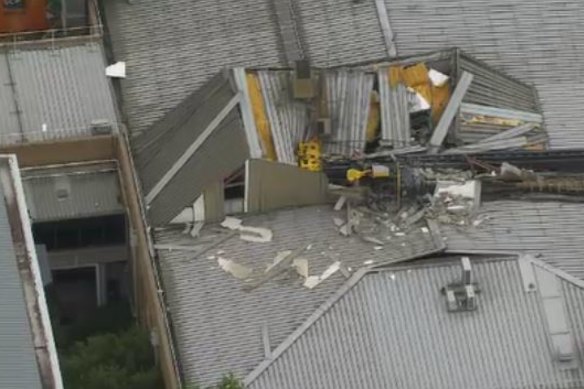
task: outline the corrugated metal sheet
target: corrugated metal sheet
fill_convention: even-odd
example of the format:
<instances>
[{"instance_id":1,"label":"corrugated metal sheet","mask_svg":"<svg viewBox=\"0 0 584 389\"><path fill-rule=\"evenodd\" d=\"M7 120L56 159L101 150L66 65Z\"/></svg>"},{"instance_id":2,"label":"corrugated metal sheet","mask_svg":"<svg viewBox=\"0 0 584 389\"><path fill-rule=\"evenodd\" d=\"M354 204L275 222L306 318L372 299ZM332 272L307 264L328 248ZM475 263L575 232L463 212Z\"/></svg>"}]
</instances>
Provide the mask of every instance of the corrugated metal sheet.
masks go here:
<instances>
[{"instance_id":1,"label":"corrugated metal sheet","mask_svg":"<svg viewBox=\"0 0 584 389\"><path fill-rule=\"evenodd\" d=\"M294 250L311 245L309 250L301 255L309 261L309 274L320 274L337 259L354 268L363 265L363 261L372 260L378 262L403 260L441 249L442 240L419 230L408 237L397 237L387 244L384 250L375 250L373 245L354 237L347 238L340 236L332 221L335 214L329 206L288 209L244 218L244 225L271 228L275 237L268 243L248 243L234 236L225 240L228 233L216 234L216 226L211 225L203 229L201 236L197 241L182 233L183 227L155 231L156 245L184 245L190 249L158 250L167 300L177 341L181 363L187 382L197 382L204 386L215 384L225 372L232 372L241 378L264 359L262 328L267 323L271 347L275 348L346 281L339 271L313 290L302 287L302 282L294 276L273 280L250 292L243 292L241 282L218 268L216 257L220 251L222 257L263 272L280 250Z\"/></svg>"},{"instance_id":2,"label":"corrugated metal sheet","mask_svg":"<svg viewBox=\"0 0 584 389\"><path fill-rule=\"evenodd\" d=\"M61 47L11 50L0 53L0 122L1 126L0 140L2 144L63 138L91 134L90 125L92 121L102 120L109 121L116 132L118 123L114 99L109 82L105 75L105 57L102 45L98 43L85 43L76 45ZM19 115L16 111L16 105L21 110ZM47 131L42 131L45 124Z\"/></svg>"},{"instance_id":3,"label":"corrugated metal sheet","mask_svg":"<svg viewBox=\"0 0 584 389\"><path fill-rule=\"evenodd\" d=\"M584 121L584 112L581 108L581 103L584 99L584 72L581 64L584 60L584 29L581 24L584 13L584 3L578 0L556 0L544 1L518 0L511 3L503 0L449 0L428 2L403 0L386 0L390 21L395 34L399 55L411 55L421 52L453 47L459 47L480 60L526 83L535 85L541 100L552 148L584 148L584 134L581 125Z\"/></svg>"},{"instance_id":4,"label":"corrugated metal sheet","mask_svg":"<svg viewBox=\"0 0 584 389\"><path fill-rule=\"evenodd\" d=\"M259 71L258 74L267 114L269 120L274 144L279 162L296 165L297 162L295 154L298 143L303 140L309 121L308 115L309 105L300 101L294 100L292 96L291 72L285 71Z\"/></svg>"},{"instance_id":5,"label":"corrugated metal sheet","mask_svg":"<svg viewBox=\"0 0 584 389\"><path fill-rule=\"evenodd\" d=\"M584 279L584 242L581 238L584 227L584 208L581 204L564 202L497 201L481 204L480 213L489 218L477 227L470 227L460 228L453 226L443 225L440 230L447 238L447 249L452 250L475 250L524 251L537 255L541 255L542 260L579 278Z\"/></svg>"},{"instance_id":6,"label":"corrugated metal sheet","mask_svg":"<svg viewBox=\"0 0 584 389\"><path fill-rule=\"evenodd\" d=\"M223 119L217 127L201 146L186 162L148 206L149 221L154 225L162 225L168 223L186 207L192 205L208 186L219 180L225 179L236 170L242 167L244 163L249 157L249 150L244 128L240 116L239 111L235 108ZM181 154L174 155L175 161L179 158ZM197 126L202 126L201 122L195 122ZM189 127L190 131L195 132L193 128ZM166 153L168 148L160 153ZM171 139L172 143L177 139Z\"/></svg>"},{"instance_id":7,"label":"corrugated metal sheet","mask_svg":"<svg viewBox=\"0 0 584 389\"><path fill-rule=\"evenodd\" d=\"M458 74L462 74L463 70L473 74L473 80L468 91L464 96L463 103L469 103L494 107L523 111L539 113L540 109L534 88L511 77L464 53L459 53L457 57L457 68Z\"/></svg>"},{"instance_id":8,"label":"corrugated metal sheet","mask_svg":"<svg viewBox=\"0 0 584 389\"><path fill-rule=\"evenodd\" d=\"M325 204L328 199L328 180L325 174L321 172L313 172L294 166L262 160L249 160L246 166L246 199L247 203L246 212L256 213L293 206L301 206Z\"/></svg>"},{"instance_id":9,"label":"corrugated metal sheet","mask_svg":"<svg viewBox=\"0 0 584 389\"><path fill-rule=\"evenodd\" d=\"M419 389L435 389L472 388L481 389L504 388L574 388L584 386L584 371L581 365L573 370L562 369L552 358L539 294L524 292L517 260L473 261L473 277L479 285L478 310L464 313L448 313L440 289L447 284L460 279L460 262L382 271L366 275L295 342L249 387L255 389L333 388L338 389L364 387L373 389L393 387ZM574 323L575 332L582 328L584 291L565 281L561 281L568 291L567 308Z\"/></svg>"},{"instance_id":10,"label":"corrugated metal sheet","mask_svg":"<svg viewBox=\"0 0 584 389\"><path fill-rule=\"evenodd\" d=\"M389 77L388 68L383 67L378 71L379 91L380 95L381 115L381 121L382 125L381 134L381 138L384 144L392 146L396 149L407 147L410 142L410 119L406 86L400 83L394 88L391 87Z\"/></svg>"},{"instance_id":11,"label":"corrugated metal sheet","mask_svg":"<svg viewBox=\"0 0 584 389\"><path fill-rule=\"evenodd\" d=\"M374 75L365 73L361 71L353 71L345 69L324 72L324 80L329 113L331 121L332 133L325 143L325 152L329 154L336 154L350 156L356 152L363 152L365 148L367 123L370 107L371 93L373 89Z\"/></svg>"},{"instance_id":12,"label":"corrugated metal sheet","mask_svg":"<svg viewBox=\"0 0 584 389\"><path fill-rule=\"evenodd\" d=\"M78 171L74 172L58 169L51 169L40 174L36 174L29 171L23 180L30 216L36 222L109 215L123 213L124 207L121 202L121 193L116 171ZM62 198L59 197L59 190L67 191L67 196Z\"/></svg>"},{"instance_id":13,"label":"corrugated metal sheet","mask_svg":"<svg viewBox=\"0 0 584 389\"><path fill-rule=\"evenodd\" d=\"M17 265L9 222L3 200L0 209L0 245L1 249L0 264L0 387L15 389L41 389L40 375L36 359L29 318L27 312L22 283Z\"/></svg>"}]
</instances>

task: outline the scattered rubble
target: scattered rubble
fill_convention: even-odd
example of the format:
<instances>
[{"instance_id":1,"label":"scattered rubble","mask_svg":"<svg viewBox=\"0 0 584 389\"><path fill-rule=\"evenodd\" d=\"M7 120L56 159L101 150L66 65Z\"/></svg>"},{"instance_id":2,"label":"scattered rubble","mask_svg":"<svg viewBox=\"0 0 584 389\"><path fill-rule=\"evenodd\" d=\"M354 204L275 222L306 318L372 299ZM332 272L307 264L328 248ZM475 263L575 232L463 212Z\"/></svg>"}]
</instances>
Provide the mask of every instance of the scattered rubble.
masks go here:
<instances>
[{"instance_id":1,"label":"scattered rubble","mask_svg":"<svg viewBox=\"0 0 584 389\"><path fill-rule=\"evenodd\" d=\"M239 280L244 280L249 278L253 272L253 270L245 266L238 264L231 260L225 259L220 256L217 260L219 265L225 272L229 273Z\"/></svg>"},{"instance_id":2,"label":"scattered rubble","mask_svg":"<svg viewBox=\"0 0 584 389\"><path fill-rule=\"evenodd\" d=\"M240 232L240 239L250 242L263 243L272 241L273 236L272 231L268 229L264 228L244 226L242 224L242 220L234 217L226 217L224 221L221 224L222 227L227 228L231 230Z\"/></svg>"},{"instance_id":3,"label":"scattered rubble","mask_svg":"<svg viewBox=\"0 0 584 389\"><path fill-rule=\"evenodd\" d=\"M311 276L307 277L304 286L309 289L313 289L314 288L334 274L341 269L341 261L336 261L331 265L319 276Z\"/></svg>"}]
</instances>

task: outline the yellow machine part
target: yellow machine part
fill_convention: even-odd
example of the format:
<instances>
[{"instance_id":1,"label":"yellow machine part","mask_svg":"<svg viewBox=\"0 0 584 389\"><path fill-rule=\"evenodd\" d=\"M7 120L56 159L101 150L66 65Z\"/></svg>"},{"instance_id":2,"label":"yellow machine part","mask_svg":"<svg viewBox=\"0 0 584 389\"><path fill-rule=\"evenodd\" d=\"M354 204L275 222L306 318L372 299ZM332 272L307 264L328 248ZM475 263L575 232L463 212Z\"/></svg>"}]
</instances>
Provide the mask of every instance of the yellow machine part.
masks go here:
<instances>
[{"instance_id":1,"label":"yellow machine part","mask_svg":"<svg viewBox=\"0 0 584 389\"><path fill-rule=\"evenodd\" d=\"M368 143L374 141L377 136L380 129L380 105L379 96L376 91L372 91L371 95L369 112L366 131L366 139Z\"/></svg>"},{"instance_id":2,"label":"yellow machine part","mask_svg":"<svg viewBox=\"0 0 584 389\"><path fill-rule=\"evenodd\" d=\"M346 173L346 177L349 182L355 182L360 180L365 177L370 175L372 171L368 170L364 170L364 171L356 169L348 169Z\"/></svg>"},{"instance_id":3,"label":"yellow machine part","mask_svg":"<svg viewBox=\"0 0 584 389\"><path fill-rule=\"evenodd\" d=\"M439 86L432 86L432 98L431 102L432 116L432 120L434 124L437 124L439 120L447 105L450 98L450 87L448 83L444 83L443 85Z\"/></svg>"},{"instance_id":4,"label":"yellow machine part","mask_svg":"<svg viewBox=\"0 0 584 389\"><path fill-rule=\"evenodd\" d=\"M246 76L247 83L254 119L264 155L265 158L272 161L276 161L277 157L271 133L270 125L267 116L258 76L254 73L247 73Z\"/></svg>"},{"instance_id":5,"label":"yellow machine part","mask_svg":"<svg viewBox=\"0 0 584 389\"><path fill-rule=\"evenodd\" d=\"M322 171L321 160L321 143L317 140L312 140L305 142L300 142L298 148L298 156L299 166L304 169L311 171Z\"/></svg>"}]
</instances>

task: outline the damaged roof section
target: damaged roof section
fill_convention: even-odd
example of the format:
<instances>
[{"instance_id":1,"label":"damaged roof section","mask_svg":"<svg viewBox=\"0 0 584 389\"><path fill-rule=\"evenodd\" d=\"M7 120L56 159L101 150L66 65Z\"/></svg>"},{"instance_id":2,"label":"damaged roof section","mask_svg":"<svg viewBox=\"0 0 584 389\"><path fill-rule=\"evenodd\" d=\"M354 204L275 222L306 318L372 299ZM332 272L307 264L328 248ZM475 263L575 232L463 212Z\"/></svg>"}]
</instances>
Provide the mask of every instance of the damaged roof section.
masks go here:
<instances>
[{"instance_id":1,"label":"damaged roof section","mask_svg":"<svg viewBox=\"0 0 584 389\"><path fill-rule=\"evenodd\" d=\"M168 301L185 376L204 385L214 383L228 370L239 376L245 376L305 320L359 269L412 259L441 251L445 245L433 228L422 222L403 230L379 224L365 215L358 216L362 229L348 236L341 234L335 218L347 223L347 208L335 212L329 205L274 211L266 214L246 217L241 220L229 218L223 223L225 227L209 225L196 232L198 239L193 239L189 229L170 227L155 230L155 239ZM379 226L374 236L372 225Z\"/></svg>"},{"instance_id":2,"label":"damaged roof section","mask_svg":"<svg viewBox=\"0 0 584 389\"><path fill-rule=\"evenodd\" d=\"M457 49L451 49L362 66L347 66L336 68L311 68L308 62L291 70L247 69L245 89L249 90L251 106L249 116L253 115L259 139L266 158L289 164L299 164L303 157L302 148L305 143L317 143L324 159L353 158L369 153L385 151L401 154L415 152L472 153L505 149L543 150L547 148L547 137L537 94L534 88L494 69Z\"/></svg>"},{"instance_id":3,"label":"damaged roof section","mask_svg":"<svg viewBox=\"0 0 584 389\"><path fill-rule=\"evenodd\" d=\"M402 388L499 388L536 387L573 388L584 384L584 370L578 360L578 349L583 341L580 329L584 322L583 285L538 262L516 257L498 258L481 257L471 259L469 268L461 266L460 258L425 261L409 264L402 264L367 273L335 300L320 307L315 317L304 323L303 330L288 338L280 348L245 379L247 386L252 389L313 387L336 389L363 387L379 389L395 386ZM447 296L440 291L446 286L463 281L466 270L478 293L472 296L474 307L461 312L449 310ZM555 339L557 329L565 330L566 353L560 353ZM525 290L522 279L531 276L533 289ZM424 374L418 374L420 366L424 366ZM542 309L542 304L551 309Z\"/></svg>"},{"instance_id":4,"label":"damaged roof section","mask_svg":"<svg viewBox=\"0 0 584 389\"><path fill-rule=\"evenodd\" d=\"M140 176L147 206L149 219L152 224L159 225L169 222L185 207L193 204L207 186L228 176L241 166L249 156L249 148L238 108L242 96L232 85L230 78L221 72L189 97L146 132L134 141L134 153L138 172Z\"/></svg>"}]
</instances>

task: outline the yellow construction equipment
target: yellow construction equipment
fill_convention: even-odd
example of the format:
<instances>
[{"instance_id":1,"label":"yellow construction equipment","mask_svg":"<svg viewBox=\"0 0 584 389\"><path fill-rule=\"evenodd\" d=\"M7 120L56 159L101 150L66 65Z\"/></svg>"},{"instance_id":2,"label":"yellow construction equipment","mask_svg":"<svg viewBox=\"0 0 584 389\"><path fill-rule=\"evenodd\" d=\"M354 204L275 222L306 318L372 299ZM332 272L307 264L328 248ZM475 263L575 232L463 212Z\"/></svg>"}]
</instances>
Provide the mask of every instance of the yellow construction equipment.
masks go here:
<instances>
[{"instance_id":1,"label":"yellow construction equipment","mask_svg":"<svg viewBox=\"0 0 584 389\"><path fill-rule=\"evenodd\" d=\"M321 146L320 141L316 140L312 140L305 142L300 142L298 146L298 162L300 167L307 170L312 171L322 171L321 160Z\"/></svg>"}]
</instances>

